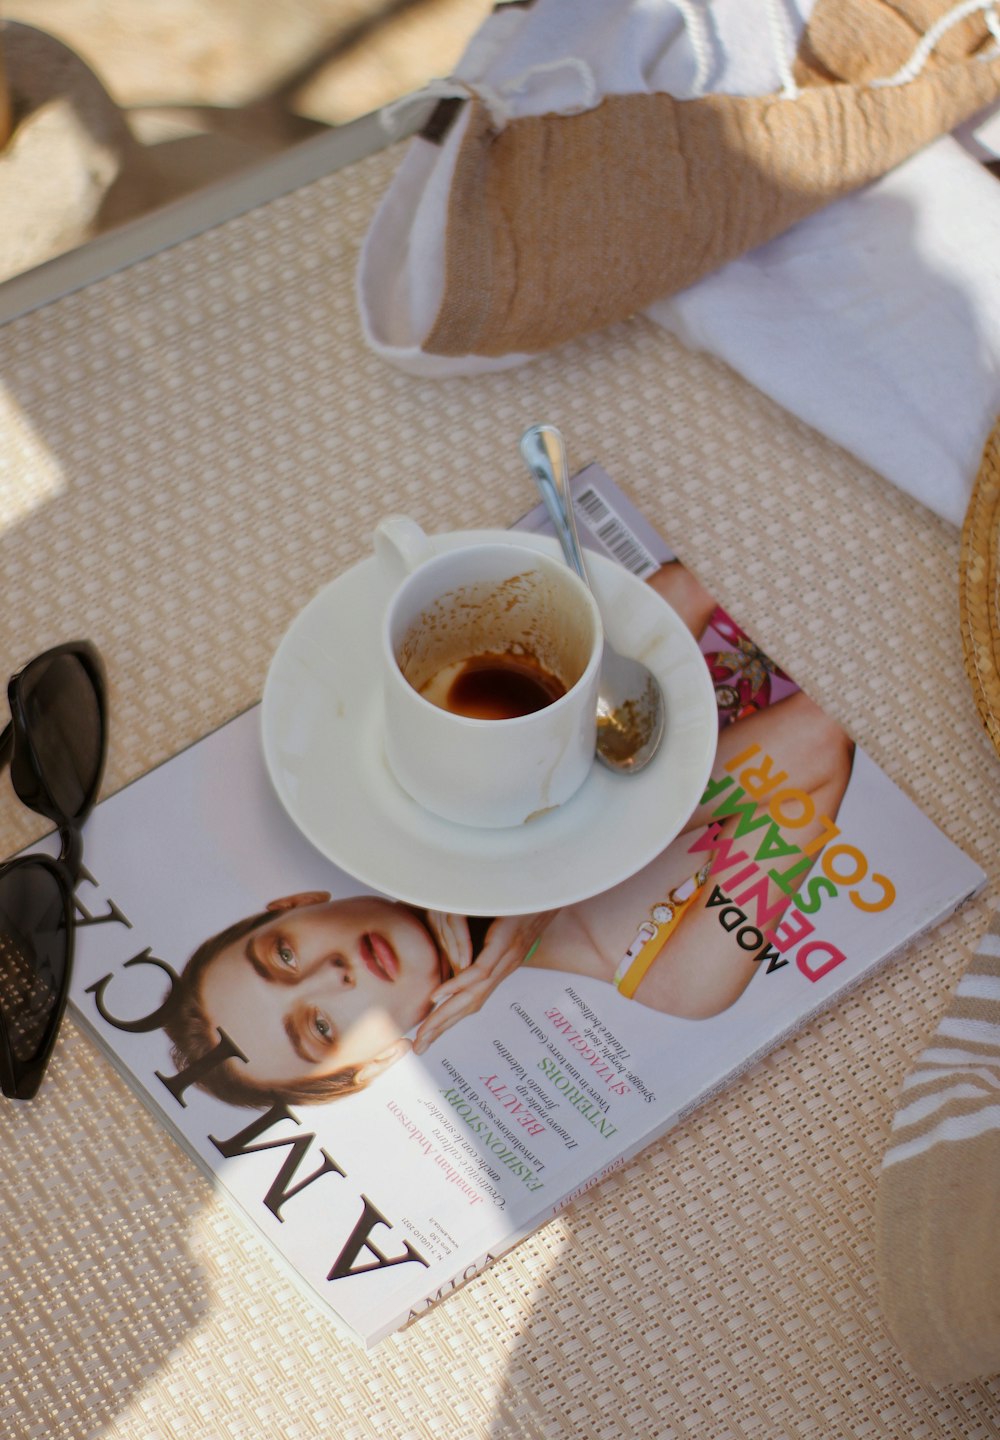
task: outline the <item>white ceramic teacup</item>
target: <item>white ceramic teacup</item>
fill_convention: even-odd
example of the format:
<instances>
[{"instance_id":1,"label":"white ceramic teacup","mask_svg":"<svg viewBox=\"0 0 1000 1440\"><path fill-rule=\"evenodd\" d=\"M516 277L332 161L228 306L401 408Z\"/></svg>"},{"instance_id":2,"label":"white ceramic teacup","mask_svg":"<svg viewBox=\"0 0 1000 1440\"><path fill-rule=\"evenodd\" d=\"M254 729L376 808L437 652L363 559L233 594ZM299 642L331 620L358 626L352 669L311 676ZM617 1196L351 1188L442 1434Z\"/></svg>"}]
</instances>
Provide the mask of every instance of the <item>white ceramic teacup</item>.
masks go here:
<instances>
[{"instance_id":1,"label":"white ceramic teacup","mask_svg":"<svg viewBox=\"0 0 1000 1440\"><path fill-rule=\"evenodd\" d=\"M402 789L426 809L452 822L486 828L517 826L565 802L579 789L594 763L597 697L603 642L601 616L590 590L561 560L527 546L491 540L439 551L413 520L391 516L376 528L374 552L393 589L386 610L382 632L385 757ZM541 708L510 715L509 710L541 700Z\"/></svg>"}]
</instances>

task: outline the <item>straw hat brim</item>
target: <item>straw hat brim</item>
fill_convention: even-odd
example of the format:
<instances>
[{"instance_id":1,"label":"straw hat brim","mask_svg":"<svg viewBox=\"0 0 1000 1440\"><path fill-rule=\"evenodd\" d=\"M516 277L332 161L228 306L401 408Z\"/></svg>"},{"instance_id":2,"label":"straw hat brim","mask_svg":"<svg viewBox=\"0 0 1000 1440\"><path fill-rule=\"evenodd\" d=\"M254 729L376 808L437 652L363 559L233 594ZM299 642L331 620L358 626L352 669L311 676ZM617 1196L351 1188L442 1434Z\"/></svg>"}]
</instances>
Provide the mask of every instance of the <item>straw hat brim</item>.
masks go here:
<instances>
[{"instance_id":1,"label":"straw hat brim","mask_svg":"<svg viewBox=\"0 0 1000 1440\"><path fill-rule=\"evenodd\" d=\"M986 443L963 526L960 559L960 615L965 663L981 718L996 749L1000 754L1000 617L998 611L1000 572L1000 422L999 418Z\"/></svg>"}]
</instances>

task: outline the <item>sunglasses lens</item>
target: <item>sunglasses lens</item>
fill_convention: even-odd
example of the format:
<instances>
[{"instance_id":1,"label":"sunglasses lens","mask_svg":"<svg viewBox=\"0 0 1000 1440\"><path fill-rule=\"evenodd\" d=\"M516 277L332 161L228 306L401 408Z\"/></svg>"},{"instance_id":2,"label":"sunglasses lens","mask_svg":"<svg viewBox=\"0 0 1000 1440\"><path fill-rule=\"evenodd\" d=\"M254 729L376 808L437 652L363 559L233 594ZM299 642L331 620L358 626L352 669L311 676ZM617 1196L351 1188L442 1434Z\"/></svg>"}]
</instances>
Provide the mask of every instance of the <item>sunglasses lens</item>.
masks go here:
<instances>
[{"instance_id":1,"label":"sunglasses lens","mask_svg":"<svg viewBox=\"0 0 1000 1440\"><path fill-rule=\"evenodd\" d=\"M101 776L104 754L104 729L99 695L89 672L79 657L71 652L43 657L23 672L21 682L22 702L37 766L51 801L66 820L75 820L88 811L94 800Z\"/></svg>"},{"instance_id":2,"label":"sunglasses lens","mask_svg":"<svg viewBox=\"0 0 1000 1440\"><path fill-rule=\"evenodd\" d=\"M14 863L0 875L0 1010L14 1072L7 1084L28 1078L22 1072L34 1062L44 1062L63 1008L70 956L70 929L67 912L67 895L54 872L43 862L30 860ZM25 1096L36 1089L42 1066Z\"/></svg>"}]
</instances>

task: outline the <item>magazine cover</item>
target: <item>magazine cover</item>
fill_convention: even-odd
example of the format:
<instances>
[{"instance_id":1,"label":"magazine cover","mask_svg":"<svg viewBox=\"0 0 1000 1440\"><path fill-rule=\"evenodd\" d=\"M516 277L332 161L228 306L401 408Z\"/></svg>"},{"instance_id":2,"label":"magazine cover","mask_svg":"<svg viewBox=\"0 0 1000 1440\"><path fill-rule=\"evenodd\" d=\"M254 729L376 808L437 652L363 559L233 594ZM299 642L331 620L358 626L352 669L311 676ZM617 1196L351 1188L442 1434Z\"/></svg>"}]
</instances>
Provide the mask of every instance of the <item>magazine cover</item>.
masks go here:
<instances>
[{"instance_id":1,"label":"magazine cover","mask_svg":"<svg viewBox=\"0 0 1000 1440\"><path fill-rule=\"evenodd\" d=\"M301 836L274 794L263 759L257 706L101 804L88 823L72 1001L76 1016L313 1298L366 1345L405 1324L651 1140L983 883L980 872L722 610L597 466L576 479L576 504L585 541L625 564L668 600L698 640L715 689L719 730L717 759L699 806L663 853L615 888L553 911L471 917L422 909L371 890L338 869ZM521 524L544 528L540 510Z\"/></svg>"}]
</instances>

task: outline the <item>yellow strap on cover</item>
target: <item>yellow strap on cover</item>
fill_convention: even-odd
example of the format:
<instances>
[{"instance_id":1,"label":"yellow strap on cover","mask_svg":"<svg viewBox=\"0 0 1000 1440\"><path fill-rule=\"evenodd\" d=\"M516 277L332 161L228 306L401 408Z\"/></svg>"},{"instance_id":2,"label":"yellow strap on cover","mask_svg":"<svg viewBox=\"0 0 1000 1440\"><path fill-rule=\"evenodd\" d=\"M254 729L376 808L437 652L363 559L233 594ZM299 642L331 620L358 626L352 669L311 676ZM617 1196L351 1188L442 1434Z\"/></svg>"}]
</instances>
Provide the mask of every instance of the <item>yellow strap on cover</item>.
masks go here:
<instances>
[{"instance_id":1,"label":"yellow strap on cover","mask_svg":"<svg viewBox=\"0 0 1000 1440\"><path fill-rule=\"evenodd\" d=\"M670 902L673 908L671 919L656 925L655 933L644 944L623 973L616 973L613 983L624 998L632 999L642 981L685 915L705 886L703 876L701 872L693 878L695 883L689 895L681 900L675 900L676 890L672 893Z\"/></svg>"}]
</instances>

